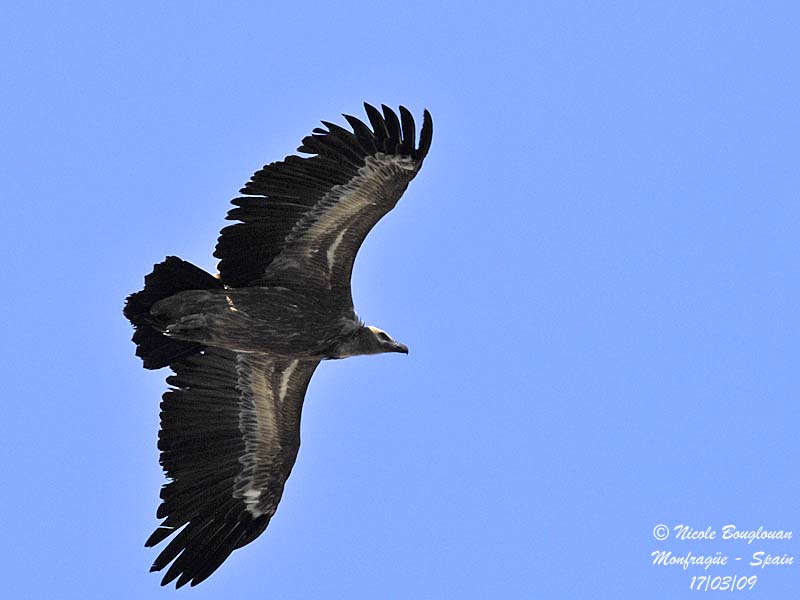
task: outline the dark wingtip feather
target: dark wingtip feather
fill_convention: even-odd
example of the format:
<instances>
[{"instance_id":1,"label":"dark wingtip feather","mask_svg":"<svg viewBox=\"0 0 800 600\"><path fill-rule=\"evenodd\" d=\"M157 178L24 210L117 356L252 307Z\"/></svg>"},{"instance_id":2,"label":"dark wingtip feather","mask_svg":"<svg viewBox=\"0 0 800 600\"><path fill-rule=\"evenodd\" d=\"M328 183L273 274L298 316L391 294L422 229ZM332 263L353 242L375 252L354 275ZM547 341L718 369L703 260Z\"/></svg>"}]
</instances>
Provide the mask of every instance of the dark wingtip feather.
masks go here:
<instances>
[{"instance_id":1,"label":"dark wingtip feather","mask_svg":"<svg viewBox=\"0 0 800 600\"><path fill-rule=\"evenodd\" d=\"M364 107L370 122L374 131L374 136L378 150L386 152L385 143L389 135L385 122L380 112L373 106L365 102Z\"/></svg>"},{"instance_id":2,"label":"dark wingtip feather","mask_svg":"<svg viewBox=\"0 0 800 600\"><path fill-rule=\"evenodd\" d=\"M353 129L353 131L357 141L366 153L371 154L377 151L374 141L374 134L364 122L354 116L343 114L343 116Z\"/></svg>"},{"instance_id":3,"label":"dark wingtip feather","mask_svg":"<svg viewBox=\"0 0 800 600\"><path fill-rule=\"evenodd\" d=\"M413 116L408 109L401 105L399 109L402 127L403 140L402 147L403 154L412 154L415 150L415 138L416 134Z\"/></svg>"},{"instance_id":4,"label":"dark wingtip feather","mask_svg":"<svg viewBox=\"0 0 800 600\"><path fill-rule=\"evenodd\" d=\"M179 577L176 583L176 589L182 588L185 584L190 582L193 576L190 572L184 571Z\"/></svg>"},{"instance_id":5,"label":"dark wingtip feather","mask_svg":"<svg viewBox=\"0 0 800 600\"><path fill-rule=\"evenodd\" d=\"M354 131L357 136L362 135L371 137L373 133L365 123L356 117L351 115L346 114L342 114L342 115L352 127Z\"/></svg>"},{"instance_id":6,"label":"dark wingtip feather","mask_svg":"<svg viewBox=\"0 0 800 600\"><path fill-rule=\"evenodd\" d=\"M384 119L389 136L389 152L395 154L399 152L401 147L402 141L401 125L397 115L393 110L383 103L381 107Z\"/></svg>"},{"instance_id":7,"label":"dark wingtip feather","mask_svg":"<svg viewBox=\"0 0 800 600\"><path fill-rule=\"evenodd\" d=\"M423 123L420 135L420 143L417 152L416 159L422 162L426 156L430 148L432 140L433 130L432 118L428 110L425 108L423 115Z\"/></svg>"},{"instance_id":8,"label":"dark wingtip feather","mask_svg":"<svg viewBox=\"0 0 800 600\"><path fill-rule=\"evenodd\" d=\"M171 527L158 526L146 541L145 543L145 547L152 547L158 544L165 539L175 532L175 529Z\"/></svg>"}]
</instances>

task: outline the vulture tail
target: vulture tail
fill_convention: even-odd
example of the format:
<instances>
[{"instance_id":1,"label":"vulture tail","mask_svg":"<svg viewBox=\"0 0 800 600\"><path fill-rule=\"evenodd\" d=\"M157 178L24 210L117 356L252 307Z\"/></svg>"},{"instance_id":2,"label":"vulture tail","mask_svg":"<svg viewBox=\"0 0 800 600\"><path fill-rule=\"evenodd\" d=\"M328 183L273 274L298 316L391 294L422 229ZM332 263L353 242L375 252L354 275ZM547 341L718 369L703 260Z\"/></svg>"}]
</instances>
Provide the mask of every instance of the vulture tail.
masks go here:
<instances>
[{"instance_id":1,"label":"vulture tail","mask_svg":"<svg viewBox=\"0 0 800 600\"><path fill-rule=\"evenodd\" d=\"M164 262L155 265L152 273L146 276L144 289L127 297L123 312L133 325L135 329L132 340L137 346L136 355L143 359L143 366L147 369L158 369L168 365L174 360L194 354L204 349L202 344L178 340L166 336L155 328L149 311L156 302L182 291L220 288L224 287L220 280L194 265L177 257L167 257Z\"/></svg>"}]
</instances>

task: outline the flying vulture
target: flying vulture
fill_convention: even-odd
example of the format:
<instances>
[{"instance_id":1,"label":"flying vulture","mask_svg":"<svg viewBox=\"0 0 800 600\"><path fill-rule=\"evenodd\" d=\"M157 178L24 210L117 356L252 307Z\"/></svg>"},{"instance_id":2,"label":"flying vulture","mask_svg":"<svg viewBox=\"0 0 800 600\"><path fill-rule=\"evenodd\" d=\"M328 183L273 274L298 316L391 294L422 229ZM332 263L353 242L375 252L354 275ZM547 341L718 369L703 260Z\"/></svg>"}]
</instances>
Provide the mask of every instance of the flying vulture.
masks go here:
<instances>
[{"instance_id":1,"label":"flying vulture","mask_svg":"<svg viewBox=\"0 0 800 600\"><path fill-rule=\"evenodd\" d=\"M171 368L161 405L159 438L160 462L169 481L162 487L157 517L163 520L146 542L148 548L171 538L150 569L157 572L169 566L161 584L196 585L211 575L234 550L251 542L265 530L277 507L299 450L301 410L309 381L321 360L388 352L408 353L408 348L377 328L361 323L354 310L350 281L355 255L371 228L393 208L421 167L432 140L432 119L426 109L417 145L414 118L402 105L398 115L384 104L382 112L365 103L369 126L353 116L344 115L352 130L324 121L297 149L308 156L291 155L256 172L234 200L226 218L238 223L222 228L214 254L219 260L217 277L177 257L168 257L146 276L144 289L127 297L124 314L134 326L133 341L146 369Z\"/></svg>"}]
</instances>

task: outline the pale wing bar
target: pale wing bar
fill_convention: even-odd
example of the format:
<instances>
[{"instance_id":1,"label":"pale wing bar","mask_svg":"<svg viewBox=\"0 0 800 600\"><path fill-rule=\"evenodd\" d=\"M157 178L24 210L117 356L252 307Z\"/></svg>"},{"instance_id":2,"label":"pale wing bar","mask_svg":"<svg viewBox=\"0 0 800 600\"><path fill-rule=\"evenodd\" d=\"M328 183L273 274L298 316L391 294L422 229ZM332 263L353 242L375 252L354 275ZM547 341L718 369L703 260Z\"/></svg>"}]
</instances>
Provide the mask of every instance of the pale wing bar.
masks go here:
<instances>
[{"instance_id":1,"label":"pale wing bar","mask_svg":"<svg viewBox=\"0 0 800 600\"><path fill-rule=\"evenodd\" d=\"M263 281L291 281L344 292L349 299L350 279L355 256L365 237L375 224L394 207L418 169L418 163L409 157L378 154L368 157L355 176L344 185L334 187L321 201L298 222L287 237L284 250L269 266Z\"/></svg>"},{"instance_id":2,"label":"pale wing bar","mask_svg":"<svg viewBox=\"0 0 800 600\"><path fill-rule=\"evenodd\" d=\"M243 500L247 510L253 518L274 514L283 490L283 483L288 478L296 458L300 442L300 420L303 398L312 374L319 361L309 361L278 359L261 354L247 354L237 355L238 385L241 395L239 427L244 440L244 454L239 458L242 468L235 481L233 495Z\"/></svg>"}]
</instances>

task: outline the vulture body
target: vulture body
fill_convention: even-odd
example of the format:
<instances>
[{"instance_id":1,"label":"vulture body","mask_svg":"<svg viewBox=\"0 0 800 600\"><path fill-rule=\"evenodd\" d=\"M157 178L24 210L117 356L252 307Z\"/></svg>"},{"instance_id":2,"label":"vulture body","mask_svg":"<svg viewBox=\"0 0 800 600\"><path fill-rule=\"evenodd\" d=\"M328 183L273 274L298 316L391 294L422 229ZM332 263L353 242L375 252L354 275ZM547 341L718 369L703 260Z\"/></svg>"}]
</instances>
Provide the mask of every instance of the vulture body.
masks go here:
<instances>
[{"instance_id":1,"label":"vulture body","mask_svg":"<svg viewBox=\"0 0 800 600\"><path fill-rule=\"evenodd\" d=\"M362 324L355 313L349 283L356 253L372 227L393 208L421 167L432 141L432 120L425 110L418 144L413 116L402 106L397 114L384 105L381 112L365 103L369 126L355 117L344 115L352 130L327 122L303 140L297 151L311 156L289 156L256 172L235 200L227 218L238 222L222 229L214 255L220 259L217 277L177 257L169 257L145 277L145 288L127 298L123 314L133 323L136 352L147 369L171 368L161 405L160 462L170 481L162 488L157 517L164 520L145 543L150 547L172 537L150 568L155 572L169 566L161 584L195 585L210 576L234 550L251 542L265 530L276 509L299 449L301 411L308 383L321 360L409 350L380 329Z\"/></svg>"}]
</instances>

